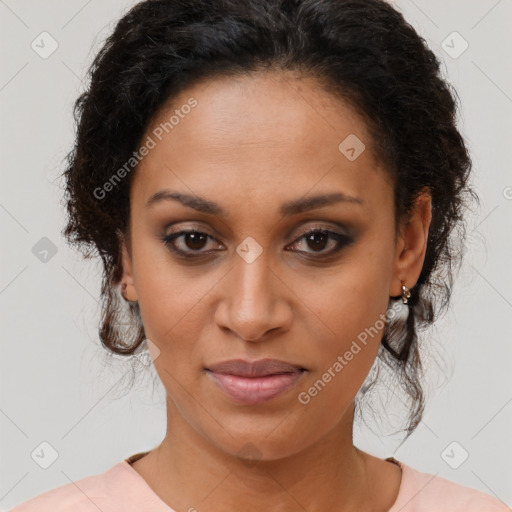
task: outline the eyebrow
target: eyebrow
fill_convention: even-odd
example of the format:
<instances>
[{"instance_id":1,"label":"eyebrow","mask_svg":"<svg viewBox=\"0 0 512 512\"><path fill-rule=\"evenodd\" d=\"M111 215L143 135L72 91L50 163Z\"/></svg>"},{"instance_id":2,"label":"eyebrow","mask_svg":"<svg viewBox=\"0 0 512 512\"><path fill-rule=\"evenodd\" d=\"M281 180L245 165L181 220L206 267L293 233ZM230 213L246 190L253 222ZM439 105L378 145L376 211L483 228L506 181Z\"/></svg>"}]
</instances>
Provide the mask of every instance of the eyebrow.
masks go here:
<instances>
[{"instance_id":1,"label":"eyebrow","mask_svg":"<svg viewBox=\"0 0 512 512\"><path fill-rule=\"evenodd\" d=\"M364 206L364 202L361 198L348 195L340 192L335 193L328 193L305 197L285 202L281 205L279 210L282 217L289 216L342 202ZM163 201L176 201L188 207L203 213L221 216L228 217L227 212L218 204L201 197L165 189L157 192L152 195L146 203L144 207L148 208Z\"/></svg>"}]
</instances>

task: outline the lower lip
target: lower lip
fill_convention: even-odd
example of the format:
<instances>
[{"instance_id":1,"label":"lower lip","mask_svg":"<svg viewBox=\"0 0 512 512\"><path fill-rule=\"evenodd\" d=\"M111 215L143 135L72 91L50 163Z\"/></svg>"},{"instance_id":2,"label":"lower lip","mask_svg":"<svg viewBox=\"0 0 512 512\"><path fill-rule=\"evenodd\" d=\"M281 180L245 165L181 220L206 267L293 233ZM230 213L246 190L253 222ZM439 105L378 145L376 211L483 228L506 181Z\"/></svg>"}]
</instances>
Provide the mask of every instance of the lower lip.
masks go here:
<instances>
[{"instance_id":1,"label":"lower lip","mask_svg":"<svg viewBox=\"0 0 512 512\"><path fill-rule=\"evenodd\" d=\"M304 372L290 373L251 378L208 371L207 373L211 376L216 384L231 398L240 403L247 404L259 404L270 400L293 387L301 377Z\"/></svg>"}]
</instances>

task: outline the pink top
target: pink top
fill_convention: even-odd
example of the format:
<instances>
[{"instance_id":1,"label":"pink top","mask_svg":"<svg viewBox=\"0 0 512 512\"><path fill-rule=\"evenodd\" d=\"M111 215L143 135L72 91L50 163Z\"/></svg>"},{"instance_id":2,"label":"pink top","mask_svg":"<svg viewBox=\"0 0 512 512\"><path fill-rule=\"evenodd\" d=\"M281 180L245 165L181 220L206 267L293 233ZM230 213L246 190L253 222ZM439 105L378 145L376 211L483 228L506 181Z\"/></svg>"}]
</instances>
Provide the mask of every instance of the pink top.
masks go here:
<instances>
[{"instance_id":1,"label":"pink top","mask_svg":"<svg viewBox=\"0 0 512 512\"><path fill-rule=\"evenodd\" d=\"M176 512L160 499L142 477L130 464L149 452L141 452L125 459L101 474L86 477L74 483L67 484L39 495L15 507L10 512L140 512ZM498 499L481 491L460 485L440 477L418 471L391 457L387 459L399 465L402 470L402 480L397 499L388 512L510 512L510 508Z\"/></svg>"}]
</instances>

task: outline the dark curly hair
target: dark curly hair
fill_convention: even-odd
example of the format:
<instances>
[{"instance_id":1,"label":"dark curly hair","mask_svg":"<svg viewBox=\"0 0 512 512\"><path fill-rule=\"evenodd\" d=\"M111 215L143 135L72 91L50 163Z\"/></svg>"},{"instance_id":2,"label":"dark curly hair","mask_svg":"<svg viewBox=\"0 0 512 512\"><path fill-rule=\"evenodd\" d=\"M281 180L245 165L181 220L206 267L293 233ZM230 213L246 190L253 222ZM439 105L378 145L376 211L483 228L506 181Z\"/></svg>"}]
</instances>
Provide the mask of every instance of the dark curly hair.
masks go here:
<instances>
[{"instance_id":1,"label":"dark curly hair","mask_svg":"<svg viewBox=\"0 0 512 512\"><path fill-rule=\"evenodd\" d=\"M77 129L74 147L67 156L64 178L68 220L62 234L88 258L97 252L103 262L102 315L99 333L102 344L115 354L130 355L144 345L145 335L137 303L125 303L118 292L122 274L120 235L126 234L129 220L129 191L136 169L110 188L107 201L96 192L131 158L147 128L163 104L183 90L204 79L269 70L289 70L315 78L324 89L349 102L367 122L376 154L385 165L394 186L395 219L397 230L421 192L427 190L432 196L432 216L423 268L409 301L407 315L387 321L378 357L392 371L412 402L407 430L409 436L421 420L425 405L421 379L422 368L417 332L429 326L446 309L451 295L454 273L460 267L466 230L463 215L467 197L479 198L469 185L471 161L463 139L456 126L456 92L441 76L440 63L424 41L398 11L383 0L148 0L138 3L122 17L95 58L88 72L89 88L78 97L73 110ZM127 312L133 322L132 328L123 321ZM398 298L390 297L390 306ZM371 386L361 388L365 393Z\"/></svg>"}]
</instances>

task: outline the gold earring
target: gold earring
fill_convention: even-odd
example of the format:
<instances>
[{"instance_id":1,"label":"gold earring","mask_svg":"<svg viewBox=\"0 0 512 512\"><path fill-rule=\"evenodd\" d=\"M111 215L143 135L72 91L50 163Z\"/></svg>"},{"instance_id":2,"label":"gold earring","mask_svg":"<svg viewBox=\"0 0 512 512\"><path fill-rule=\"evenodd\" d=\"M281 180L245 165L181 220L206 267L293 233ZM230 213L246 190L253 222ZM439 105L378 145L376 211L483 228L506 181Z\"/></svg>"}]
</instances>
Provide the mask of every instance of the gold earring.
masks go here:
<instances>
[{"instance_id":1,"label":"gold earring","mask_svg":"<svg viewBox=\"0 0 512 512\"><path fill-rule=\"evenodd\" d=\"M406 304L408 303L408 299L411 297L411 293L409 289L403 283L402 285L402 290L401 297L402 299L404 304Z\"/></svg>"}]
</instances>

